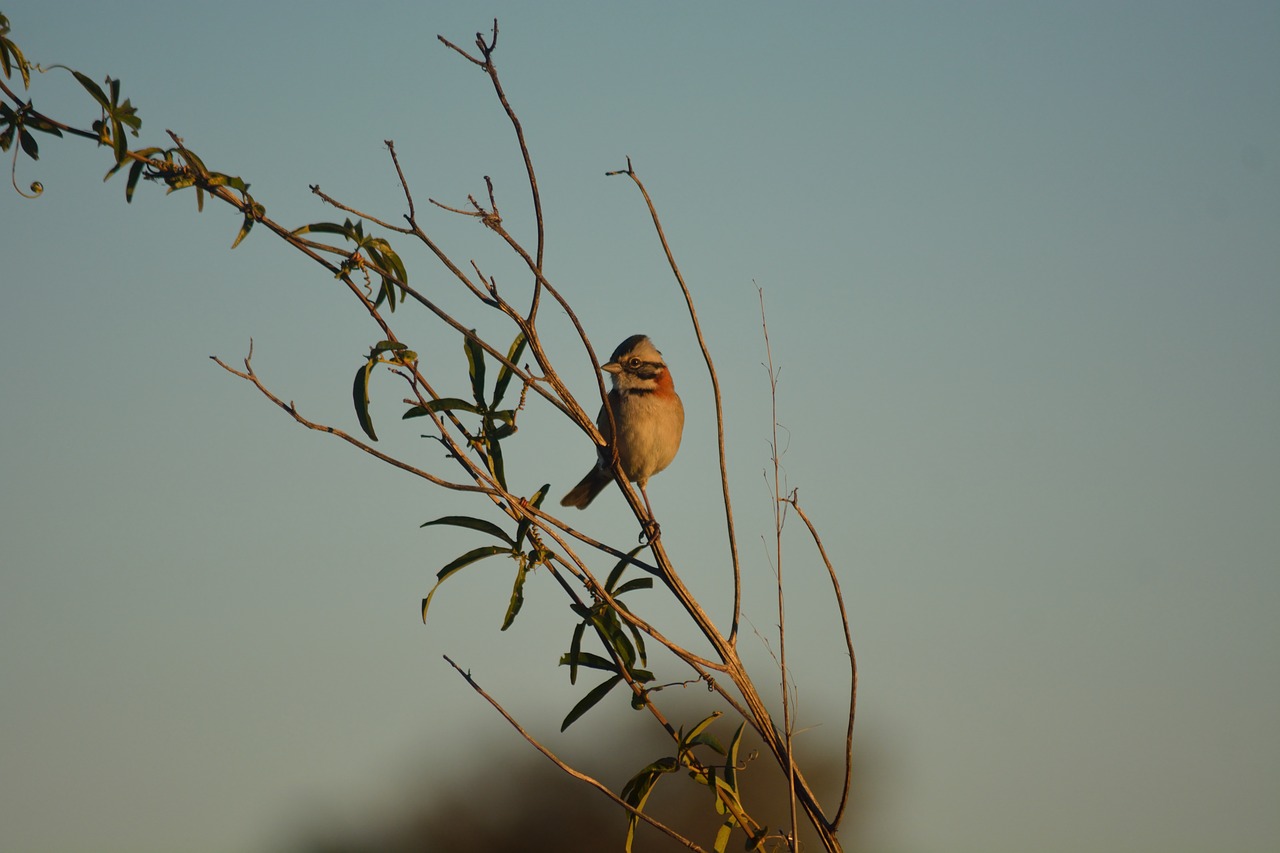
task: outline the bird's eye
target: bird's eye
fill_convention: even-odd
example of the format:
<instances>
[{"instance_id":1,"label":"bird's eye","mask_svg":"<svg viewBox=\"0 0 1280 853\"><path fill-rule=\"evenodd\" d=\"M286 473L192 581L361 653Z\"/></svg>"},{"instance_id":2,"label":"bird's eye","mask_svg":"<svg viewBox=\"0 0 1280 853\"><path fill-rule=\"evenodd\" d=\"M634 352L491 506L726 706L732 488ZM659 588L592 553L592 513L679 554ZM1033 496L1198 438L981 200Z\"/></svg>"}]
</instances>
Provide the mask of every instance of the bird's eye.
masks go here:
<instances>
[{"instance_id":1,"label":"bird's eye","mask_svg":"<svg viewBox=\"0 0 1280 853\"><path fill-rule=\"evenodd\" d=\"M633 357L628 360L628 366L633 369L638 369L641 365L643 363L641 359L637 357Z\"/></svg>"}]
</instances>

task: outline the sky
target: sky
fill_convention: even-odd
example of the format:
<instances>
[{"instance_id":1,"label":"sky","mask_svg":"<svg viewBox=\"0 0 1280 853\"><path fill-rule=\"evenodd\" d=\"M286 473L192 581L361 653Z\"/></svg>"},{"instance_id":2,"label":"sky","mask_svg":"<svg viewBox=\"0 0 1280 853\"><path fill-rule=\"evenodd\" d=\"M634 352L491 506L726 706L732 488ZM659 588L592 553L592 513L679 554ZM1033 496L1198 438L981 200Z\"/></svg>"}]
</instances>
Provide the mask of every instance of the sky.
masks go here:
<instances>
[{"instance_id":1,"label":"sky","mask_svg":"<svg viewBox=\"0 0 1280 853\"><path fill-rule=\"evenodd\" d=\"M712 4L189 4L60 2L3 7L29 60L118 78L144 121L138 145L162 145L170 128L215 169L244 177L271 217L291 226L336 218L309 185L394 221L405 203L382 141L394 139L421 214L429 197L459 207L492 176L507 226L531 240L528 195L511 131L483 74L435 41L439 33L463 45L499 17L498 69L527 133L546 211L547 269L603 352L635 331L650 334L666 357L689 414L680 456L649 488L671 556L721 625L729 612L710 385L680 296L635 187L607 173L631 160L655 199L724 385L728 458L747 589L742 650L762 683L776 682L769 486L770 400L760 301L776 366L783 474L817 524L843 584L860 670L855 785L869 803L855 831L861 851L1266 851L1280 846L1280 293L1280 9L1266 2ZM17 160L17 185L44 184L40 199L0 192L0 847L15 853L188 850L245 853L292 849L314 828L360 826L396 813L411 790L456 790L476 767L523 759L528 747L441 659L450 654L548 744L588 765L617 745L610 716L558 733L579 692L556 666L574 621L545 573L530 579L522 618L500 633L512 577L496 564L452 579L423 626L418 606L439 568L476 540L419 525L444 514L481 511L296 423L208 357L239 363L249 349L263 381L307 416L355 432L349 379L378 334L328 275L258 231L232 253L236 213L142 185L130 206L103 150L42 136L40 161ZM843 647L825 573L793 517L783 568L805 751L838 755L843 733ZM592 461L588 442L532 404L507 458L513 482L565 492ZM511 294L528 287L520 266L477 223L431 209L423 222L464 263L473 259ZM373 414L386 450L444 470L438 448L398 419L399 388L375 377ZM487 331L509 337L423 251L404 246L411 282ZM420 315L405 314L401 334L461 392L466 383L460 342ZM53 70L34 81L37 108L82 127L96 118L73 80ZM575 393L592 397L590 366L561 316L544 308L545 333ZM628 543L636 531L614 489L573 520L595 535ZM658 590L632 605L679 624Z\"/></svg>"}]
</instances>

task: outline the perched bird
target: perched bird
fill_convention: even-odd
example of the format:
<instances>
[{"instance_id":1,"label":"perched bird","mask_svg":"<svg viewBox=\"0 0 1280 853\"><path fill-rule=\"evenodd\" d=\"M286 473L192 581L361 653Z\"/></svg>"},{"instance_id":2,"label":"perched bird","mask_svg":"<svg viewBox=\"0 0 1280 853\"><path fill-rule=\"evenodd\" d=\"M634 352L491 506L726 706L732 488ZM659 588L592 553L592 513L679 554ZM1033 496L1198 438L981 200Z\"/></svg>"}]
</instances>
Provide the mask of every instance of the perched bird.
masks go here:
<instances>
[{"instance_id":1,"label":"perched bird","mask_svg":"<svg viewBox=\"0 0 1280 853\"><path fill-rule=\"evenodd\" d=\"M616 445L621 467L628 479L638 485L652 520L653 514L646 491L648 478L667 467L674 458L681 442L684 414L682 402L676 393L671 375L659 352L647 336L636 334L624 340L601 369L612 374L612 388L608 395L608 404L618 431ZM597 419L599 430L610 445L598 448L597 463L586 475L559 503L584 509L613 480L611 447L615 444L608 414L603 405Z\"/></svg>"}]
</instances>

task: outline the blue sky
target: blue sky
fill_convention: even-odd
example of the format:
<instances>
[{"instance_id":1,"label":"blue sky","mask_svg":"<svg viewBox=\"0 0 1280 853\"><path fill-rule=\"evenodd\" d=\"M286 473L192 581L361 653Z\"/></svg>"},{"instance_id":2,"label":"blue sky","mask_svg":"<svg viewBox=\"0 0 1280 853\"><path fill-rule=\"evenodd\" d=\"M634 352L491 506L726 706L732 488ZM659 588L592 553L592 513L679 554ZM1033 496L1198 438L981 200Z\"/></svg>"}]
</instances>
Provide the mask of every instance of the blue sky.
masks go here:
<instances>
[{"instance_id":1,"label":"blue sky","mask_svg":"<svg viewBox=\"0 0 1280 853\"><path fill-rule=\"evenodd\" d=\"M1280 621L1280 9L1273 3L554 4L228 4L154 11L147 3L66 3L4 8L29 59L121 78L154 145L172 128L214 168L244 176L273 217L292 225L334 217L306 189L311 184L394 220L403 208L381 141L394 138L416 196L460 204L492 175L509 226L529 237L520 162L485 77L435 42L437 32L462 43L500 17L499 70L531 141L548 220L547 267L604 351L634 331L650 333L666 355L690 413L681 455L650 487L669 547L717 619L725 615L723 548L715 513L714 422L696 345L640 200L625 179L604 177L631 156L658 204L721 370L752 624L764 635L774 620L761 535L767 532L768 397L756 286L764 289L787 448L784 465L841 568L861 669L857 748L874 757L876 805L862 830L869 851L1273 850L1279 842ZM356 823L393 808L409 779L447 784L480 753L500 758L525 748L440 660L449 652L558 748L583 755L608 729L555 734L575 696L554 666L570 625L548 578L534 578L524 618L499 635L509 577L459 577L425 628L416 611L436 569L471 541L417 527L458 507L337 442L302 430L207 356L241 359L252 336L258 372L310 417L355 430L348 379L375 335L326 275L256 232L233 254L236 215L143 187L128 207L101 151L44 138L40 163L18 162L18 183L44 182L39 201L0 191L0 395L0 845L9 851L280 850L316 815ZM840 646L821 574L799 539L786 563L803 713L817 753L838 742L841 682L830 673ZM584 441L529 411L512 475L562 493L590 464ZM437 213L427 227L515 290L525 278L480 227ZM52 73L37 81L36 105L59 118L93 120L73 83ZM425 459L418 430L398 425L389 382L380 419L388 449ZM612 491L577 520L602 536L634 535ZM423 253L406 253L413 281L462 311L465 303ZM416 348L461 377L461 347L422 320ZM547 336L564 341L570 382L587 395L591 376L549 315ZM769 652L750 634L746 653L769 680Z\"/></svg>"}]
</instances>

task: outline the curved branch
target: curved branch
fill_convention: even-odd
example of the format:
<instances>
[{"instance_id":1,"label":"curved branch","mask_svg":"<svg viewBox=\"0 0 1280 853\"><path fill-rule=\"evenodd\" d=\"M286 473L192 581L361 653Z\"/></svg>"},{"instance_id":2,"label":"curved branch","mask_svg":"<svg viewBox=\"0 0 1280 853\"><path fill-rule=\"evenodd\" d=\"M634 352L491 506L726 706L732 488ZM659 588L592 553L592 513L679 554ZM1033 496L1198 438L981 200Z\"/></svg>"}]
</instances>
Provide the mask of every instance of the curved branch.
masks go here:
<instances>
[{"instance_id":1,"label":"curved branch","mask_svg":"<svg viewBox=\"0 0 1280 853\"><path fill-rule=\"evenodd\" d=\"M602 793L618 805L670 837L688 849L705 853L704 848L642 811L632 806L595 778L572 768L539 742L491 696L479 685L469 672L462 669L448 655L442 656L467 682L484 699L531 745L563 771L569 775L589 785Z\"/></svg>"},{"instance_id":2,"label":"curved branch","mask_svg":"<svg viewBox=\"0 0 1280 853\"><path fill-rule=\"evenodd\" d=\"M718 377L700 325L690 292L667 241L656 207L643 183L633 169L629 156L626 169L607 173L609 175L625 174L630 177L643 196L670 267L684 296L690 316L711 380L717 421L717 438L726 524L733 572L734 588L734 599L729 642L735 643L739 627L741 608L741 573L728 480L724 432L724 416L722 398Z\"/></svg>"},{"instance_id":3,"label":"curved branch","mask_svg":"<svg viewBox=\"0 0 1280 853\"><path fill-rule=\"evenodd\" d=\"M857 689L857 667L846 608L838 578L820 537L813 523L798 502L798 493L794 490L789 497L778 499L788 504L794 509L806 526L816 546L829 574L839 611L850 664L850 690L845 745L845 770L842 796L836 812L831 822L833 828L838 825L846 809L851 785L852 761L852 738L855 716Z\"/></svg>"}]
</instances>

